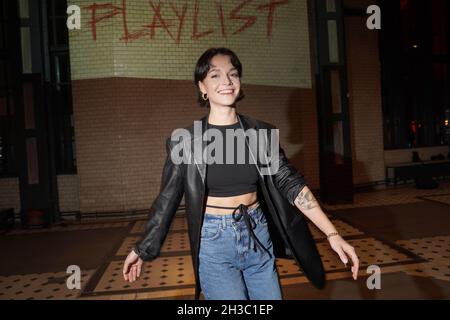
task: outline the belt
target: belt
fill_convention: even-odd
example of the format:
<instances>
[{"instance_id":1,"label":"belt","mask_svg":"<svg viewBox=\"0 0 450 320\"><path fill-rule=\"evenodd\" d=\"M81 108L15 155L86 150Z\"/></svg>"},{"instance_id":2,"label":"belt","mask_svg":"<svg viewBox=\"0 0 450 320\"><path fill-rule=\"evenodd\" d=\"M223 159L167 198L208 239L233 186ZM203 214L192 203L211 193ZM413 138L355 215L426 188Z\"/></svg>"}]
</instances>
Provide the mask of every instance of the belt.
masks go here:
<instances>
[{"instance_id":1,"label":"belt","mask_svg":"<svg viewBox=\"0 0 450 320\"><path fill-rule=\"evenodd\" d=\"M239 222L243 218L249 233L249 249L251 249L251 244L250 239L253 239L253 249L256 253L257 249L257 245L268 253L271 258L272 256L268 249L264 247L254 233L253 230L254 229L251 223L252 218L248 212L248 207L258 202L256 199L254 202L248 205L240 204L236 207L227 207L211 205L205 205L208 207L220 208L229 209L234 209L232 213L232 217L234 221Z\"/></svg>"}]
</instances>

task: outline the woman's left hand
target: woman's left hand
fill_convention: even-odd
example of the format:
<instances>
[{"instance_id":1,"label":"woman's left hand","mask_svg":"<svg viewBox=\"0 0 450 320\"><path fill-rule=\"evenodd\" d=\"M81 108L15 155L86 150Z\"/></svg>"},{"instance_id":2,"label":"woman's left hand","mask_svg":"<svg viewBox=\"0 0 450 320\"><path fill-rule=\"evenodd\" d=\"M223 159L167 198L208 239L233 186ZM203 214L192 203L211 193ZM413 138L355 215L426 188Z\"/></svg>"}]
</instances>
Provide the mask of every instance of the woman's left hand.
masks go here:
<instances>
[{"instance_id":1,"label":"woman's left hand","mask_svg":"<svg viewBox=\"0 0 450 320\"><path fill-rule=\"evenodd\" d=\"M355 281L357 278L359 267L359 261L354 248L348 243L339 235L335 236L329 237L329 242L331 247L339 256L342 262L347 266L348 260L348 256L350 256L352 266L351 270Z\"/></svg>"}]
</instances>

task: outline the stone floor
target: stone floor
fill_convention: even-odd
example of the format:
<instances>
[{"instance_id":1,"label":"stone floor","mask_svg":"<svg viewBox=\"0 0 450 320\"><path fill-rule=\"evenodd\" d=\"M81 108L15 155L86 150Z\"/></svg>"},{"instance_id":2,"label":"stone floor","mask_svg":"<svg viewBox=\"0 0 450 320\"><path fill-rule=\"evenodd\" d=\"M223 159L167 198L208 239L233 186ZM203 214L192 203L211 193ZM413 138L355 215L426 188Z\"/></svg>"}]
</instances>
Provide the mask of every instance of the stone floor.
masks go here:
<instances>
[{"instance_id":1,"label":"stone floor","mask_svg":"<svg viewBox=\"0 0 450 320\"><path fill-rule=\"evenodd\" d=\"M440 188L432 190L418 190L411 186L403 186L365 193L357 194L353 205L322 206L341 233L356 249L361 263L358 281L353 280L349 271L331 250L325 238L314 226L310 226L326 269L327 285L323 291L313 288L293 260L277 259L277 266L285 299L450 299L450 182L440 182ZM131 285L123 281L121 270L124 258L144 230L145 220L72 223L68 222L48 229L13 230L0 234L0 249L2 253L2 263L0 267L0 299L193 299L194 282L186 220L182 207L175 217L159 258L145 265L140 279ZM381 289L369 289L367 267L377 265L381 271ZM70 265L78 265L81 270L80 289L68 289L67 282L71 280L66 268Z\"/></svg>"}]
</instances>

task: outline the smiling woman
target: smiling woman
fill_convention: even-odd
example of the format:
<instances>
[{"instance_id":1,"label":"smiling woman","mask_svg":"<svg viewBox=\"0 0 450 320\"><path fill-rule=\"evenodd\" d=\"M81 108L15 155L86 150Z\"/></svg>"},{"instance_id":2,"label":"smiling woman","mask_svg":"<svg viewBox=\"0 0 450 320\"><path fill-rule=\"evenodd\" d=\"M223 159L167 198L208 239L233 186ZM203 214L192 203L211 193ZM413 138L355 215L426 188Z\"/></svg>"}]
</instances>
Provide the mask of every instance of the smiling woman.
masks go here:
<instances>
[{"instance_id":1,"label":"smiling woman","mask_svg":"<svg viewBox=\"0 0 450 320\"><path fill-rule=\"evenodd\" d=\"M241 88L242 66L237 56L230 50L226 48L218 48L205 51L200 57L194 72L194 81L197 88L197 100L201 107L208 107L216 103L223 105L230 105L243 99L244 95Z\"/></svg>"},{"instance_id":2,"label":"smiling woman","mask_svg":"<svg viewBox=\"0 0 450 320\"><path fill-rule=\"evenodd\" d=\"M353 276L355 280L358 272L358 258L354 250L337 232L334 226L323 212L306 184L303 176L288 160L279 144L275 159L278 169L263 176L263 165L259 162L250 162L249 157L244 155L244 163L237 162L238 151L225 149L227 163L215 163L208 160L207 164L195 161L186 163L174 163L171 158L176 142L169 137L167 141L167 159L164 167L160 193L152 205L150 218L147 224L144 236L126 258L123 269L124 280L134 282L140 276L143 260L153 260L158 256L174 215L184 194L196 285L195 299L202 290L205 299L255 299L276 300L283 299L276 266L273 239L285 244L306 275L316 287L321 288L324 283L324 272L320 256L302 212L326 235L331 247L346 264L351 257ZM268 123L254 119L236 112L236 102L243 98L241 85L242 65L234 52L227 48L210 48L201 55L195 68L194 79L200 105L209 109L207 115L201 119L201 134L197 135L194 126L187 129L193 138L188 145L195 147L198 141L202 148L202 156L208 146L202 135L212 127L224 136L225 146L230 145L227 140L235 136L223 133L229 130L243 132L254 130L259 133L277 131L276 127ZM271 150L273 144L271 139L265 139L266 150ZM250 154L254 147L249 147L250 141L247 145Z\"/></svg>"}]
</instances>

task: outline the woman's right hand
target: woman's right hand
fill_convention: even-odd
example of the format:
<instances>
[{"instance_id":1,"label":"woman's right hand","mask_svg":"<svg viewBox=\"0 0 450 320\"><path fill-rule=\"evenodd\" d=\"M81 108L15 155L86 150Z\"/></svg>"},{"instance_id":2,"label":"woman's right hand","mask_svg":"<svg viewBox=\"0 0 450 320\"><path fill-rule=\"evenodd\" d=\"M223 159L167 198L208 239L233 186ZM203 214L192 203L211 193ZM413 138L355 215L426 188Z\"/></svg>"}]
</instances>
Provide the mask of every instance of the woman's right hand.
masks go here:
<instances>
[{"instance_id":1,"label":"woman's right hand","mask_svg":"<svg viewBox=\"0 0 450 320\"><path fill-rule=\"evenodd\" d=\"M124 263L123 270L124 281L134 282L140 275L143 262L143 260L132 250L127 257Z\"/></svg>"}]
</instances>

